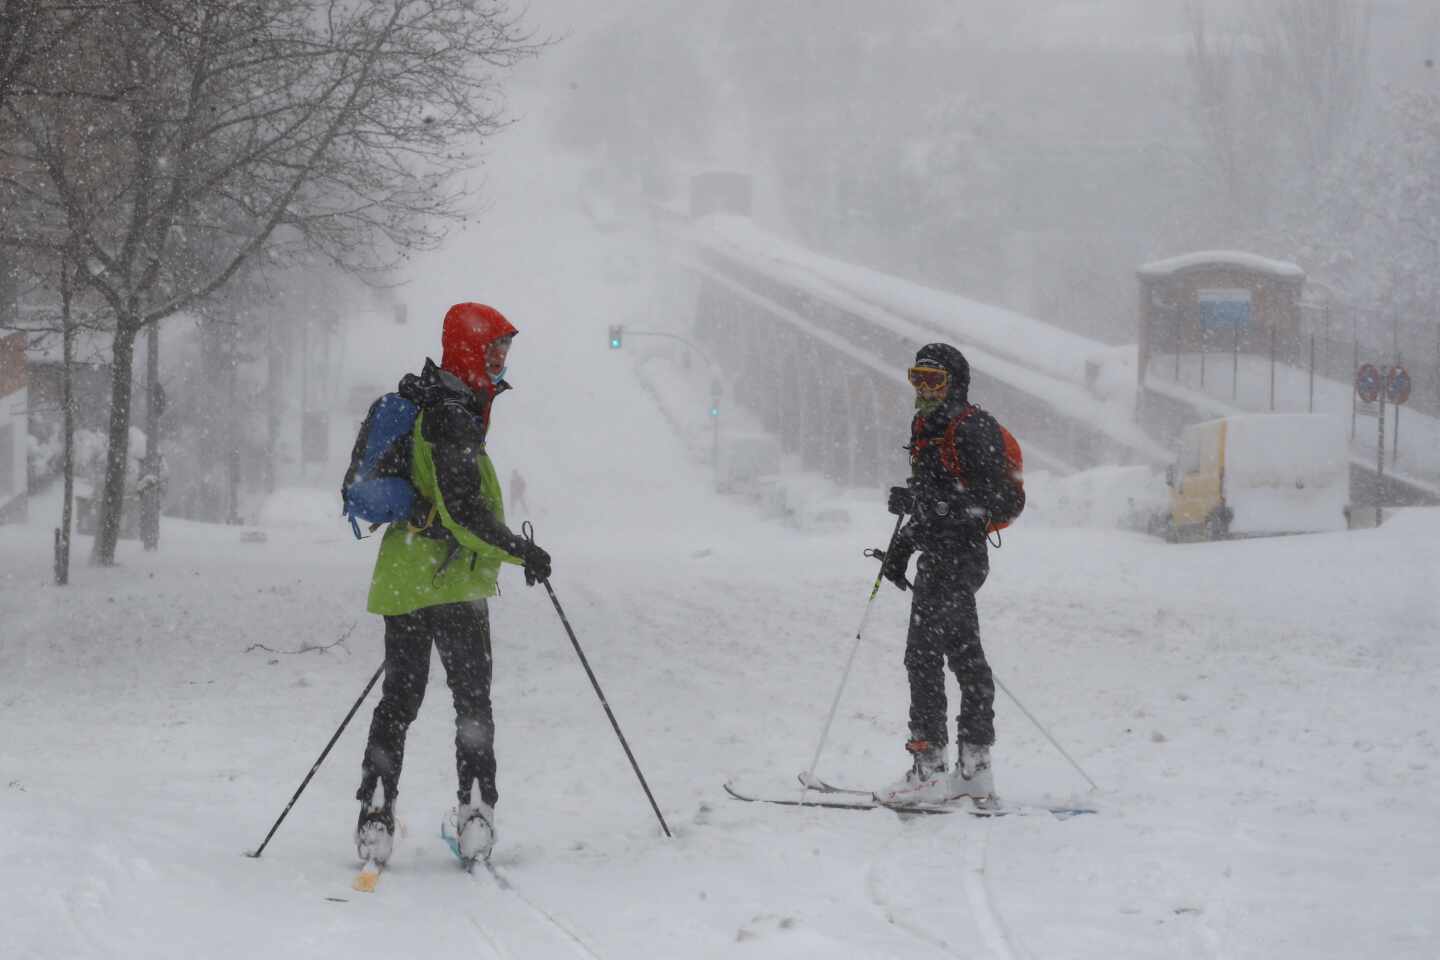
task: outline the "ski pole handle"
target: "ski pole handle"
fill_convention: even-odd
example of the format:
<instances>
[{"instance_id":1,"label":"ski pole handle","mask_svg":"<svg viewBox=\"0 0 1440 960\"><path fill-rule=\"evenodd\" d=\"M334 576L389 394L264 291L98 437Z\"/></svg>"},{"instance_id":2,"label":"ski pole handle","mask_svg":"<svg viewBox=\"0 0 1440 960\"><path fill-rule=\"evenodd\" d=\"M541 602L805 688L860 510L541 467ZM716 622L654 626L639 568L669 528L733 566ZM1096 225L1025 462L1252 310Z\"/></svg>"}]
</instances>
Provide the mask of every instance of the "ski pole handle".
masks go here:
<instances>
[{"instance_id":1,"label":"ski pole handle","mask_svg":"<svg viewBox=\"0 0 1440 960\"><path fill-rule=\"evenodd\" d=\"M522 523L522 536L527 543L533 546L534 542L533 526L531 522L527 520ZM548 580L541 581L531 572L528 562L523 569L524 578L527 586L533 587L538 582L543 582L548 586Z\"/></svg>"}]
</instances>

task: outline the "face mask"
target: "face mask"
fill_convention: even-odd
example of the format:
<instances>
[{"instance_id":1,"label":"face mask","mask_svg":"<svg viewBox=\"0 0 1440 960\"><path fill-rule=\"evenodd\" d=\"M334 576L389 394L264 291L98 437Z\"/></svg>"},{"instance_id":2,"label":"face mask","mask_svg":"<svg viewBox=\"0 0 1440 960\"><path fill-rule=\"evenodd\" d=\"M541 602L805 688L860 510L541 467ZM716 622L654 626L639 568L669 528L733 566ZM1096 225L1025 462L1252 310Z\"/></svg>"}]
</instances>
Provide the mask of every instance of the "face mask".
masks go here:
<instances>
[{"instance_id":1,"label":"face mask","mask_svg":"<svg viewBox=\"0 0 1440 960\"><path fill-rule=\"evenodd\" d=\"M923 414L927 415L939 408L944 401L938 399L930 400L917 396L915 402L915 409Z\"/></svg>"}]
</instances>

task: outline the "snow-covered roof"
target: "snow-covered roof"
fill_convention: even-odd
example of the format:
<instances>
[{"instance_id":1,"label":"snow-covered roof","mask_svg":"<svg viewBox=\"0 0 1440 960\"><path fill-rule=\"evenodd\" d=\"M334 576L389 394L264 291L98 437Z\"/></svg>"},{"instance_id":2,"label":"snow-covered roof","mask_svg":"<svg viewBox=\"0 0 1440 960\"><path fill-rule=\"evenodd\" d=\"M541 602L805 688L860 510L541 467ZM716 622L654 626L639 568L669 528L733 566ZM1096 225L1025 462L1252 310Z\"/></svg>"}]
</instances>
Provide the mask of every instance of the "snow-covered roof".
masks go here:
<instances>
[{"instance_id":1,"label":"snow-covered roof","mask_svg":"<svg viewBox=\"0 0 1440 960\"><path fill-rule=\"evenodd\" d=\"M1194 252L1145 264L1138 268L1138 276L1149 278L1165 277L1195 269L1218 266L1229 267L1286 279L1305 279L1304 269L1293 263L1272 259L1241 251L1210 250Z\"/></svg>"}]
</instances>

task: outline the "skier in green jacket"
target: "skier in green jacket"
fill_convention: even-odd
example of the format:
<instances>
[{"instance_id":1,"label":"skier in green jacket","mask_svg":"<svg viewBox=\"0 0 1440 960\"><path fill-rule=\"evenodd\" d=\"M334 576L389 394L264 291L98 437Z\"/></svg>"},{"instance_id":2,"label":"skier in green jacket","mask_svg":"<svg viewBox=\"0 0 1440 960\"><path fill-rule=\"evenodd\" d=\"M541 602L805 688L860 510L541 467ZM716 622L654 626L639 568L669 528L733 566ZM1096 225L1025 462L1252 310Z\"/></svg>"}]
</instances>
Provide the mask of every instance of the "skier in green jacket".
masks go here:
<instances>
[{"instance_id":1,"label":"skier in green jacket","mask_svg":"<svg viewBox=\"0 0 1440 960\"><path fill-rule=\"evenodd\" d=\"M383 537L369 592L368 610L385 618L385 673L381 700L374 712L362 764L356 844L360 859L384 864L393 848L394 817L407 731L424 698L432 644L444 665L456 712L457 805L446 815L445 831L467 863L488 857L495 838L496 766L490 689L492 670L487 598L496 594L498 573L503 562L523 565L527 584L550 578L549 554L506 527L499 480L484 447L495 397L511 388L504 378L506 359L516 328L493 307L469 302L454 305L443 318L441 366L428 359L421 374L405 376L397 391L420 408L412 432L411 478L423 506L410 524L391 524Z\"/></svg>"}]
</instances>

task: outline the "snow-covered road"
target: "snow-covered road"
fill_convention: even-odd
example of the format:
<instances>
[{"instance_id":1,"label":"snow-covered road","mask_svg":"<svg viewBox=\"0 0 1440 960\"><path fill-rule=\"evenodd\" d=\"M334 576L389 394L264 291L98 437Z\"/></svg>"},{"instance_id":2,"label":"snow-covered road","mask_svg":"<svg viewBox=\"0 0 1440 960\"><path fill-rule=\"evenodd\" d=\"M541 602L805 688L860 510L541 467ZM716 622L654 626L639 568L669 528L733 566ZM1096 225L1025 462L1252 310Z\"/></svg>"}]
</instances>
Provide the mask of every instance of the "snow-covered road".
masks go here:
<instances>
[{"instance_id":1,"label":"snow-covered road","mask_svg":"<svg viewBox=\"0 0 1440 960\"><path fill-rule=\"evenodd\" d=\"M986 645L997 673L1104 788L1095 795L1007 698L997 701L996 783L1013 800L1086 800L1102 813L1077 819L918 817L737 804L720 787L732 775L787 784L809 762L875 571L860 553L891 529L880 494L856 495L849 528L807 534L776 524L742 501L718 498L600 331L646 302L647 291L604 274L614 236L592 232L573 208L574 173L517 132L515 157L498 148L491 175L500 199L482 227L437 261L414 292L407 341L373 344L402 371L433 350L443 306L471 297L496 303L521 327L491 447L501 470L524 470L538 540L555 554L554 585L673 831L665 841L546 596L509 571L493 611L500 804L495 862L515 889L463 876L438 838L439 817L453 798L453 719L439 666L408 747L397 855L373 896L352 892L354 800L368 702L259 860L248 858L380 661L381 622L362 611L374 546L355 542L334 512L338 470L276 496L264 510L266 542L243 542L239 529L167 521L163 551L148 556L126 541L116 570L77 568L67 589L48 584L53 501L36 500L29 526L0 527L0 950L16 958L615 957L1428 958L1440 954L1440 826L1434 807L1440 769L1440 511L1402 511L1378 531L1174 547L1129 532L1044 524L1057 487L1043 475L1029 481L1035 517L1010 530L979 600ZM883 590L818 772L857 785L877 785L904 769L906 693L901 658L907 597Z\"/></svg>"}]
</instances>

